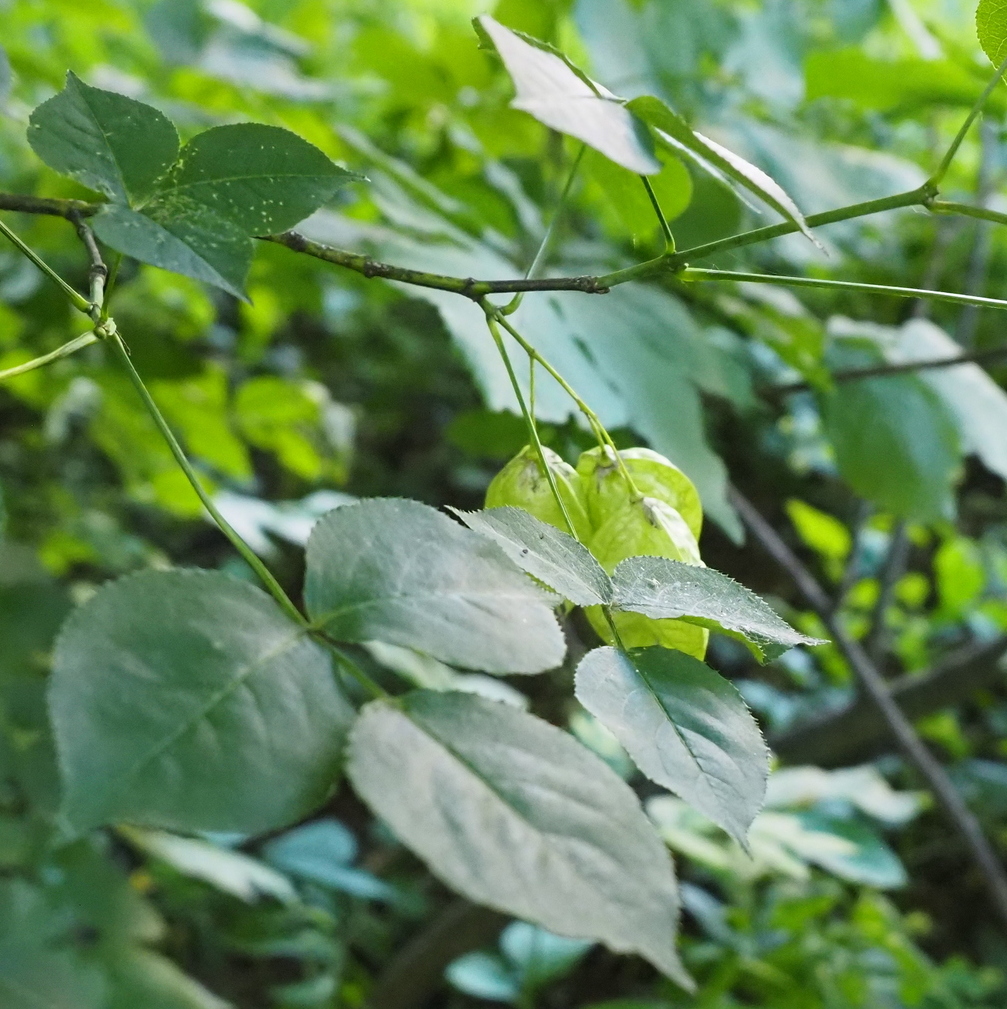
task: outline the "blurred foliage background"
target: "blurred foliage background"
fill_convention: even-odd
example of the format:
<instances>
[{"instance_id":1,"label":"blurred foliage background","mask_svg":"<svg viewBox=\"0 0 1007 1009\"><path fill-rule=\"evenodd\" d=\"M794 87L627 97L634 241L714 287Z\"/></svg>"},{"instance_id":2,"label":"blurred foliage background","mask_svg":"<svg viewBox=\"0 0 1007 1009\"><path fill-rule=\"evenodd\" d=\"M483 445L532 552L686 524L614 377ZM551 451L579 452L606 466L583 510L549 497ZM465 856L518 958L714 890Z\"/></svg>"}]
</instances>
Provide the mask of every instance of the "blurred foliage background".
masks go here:
<instances>
[{"instance_id":1,"label":"blurred foliage background","mask_svg":"<svg viewBox=\"0 0 1007 1009\"><path fill-rule=\"evenodd\" d=\"M125 828L60 847L53 827L59 784L44 711L46 663L60 619L105 579L148 566L195 565L250 575L201 510L126 380L98 347L2 385L0 412L0 1008L57 1009L479 1006L647 1009L667 1007L991 1007L1007 1004L1007 944L962 847L857 699L848 667L832 646L793 651L764 669L725 638L712 641L711 662L741 687L781 760L748 855L669 795L644 793L683 878L685 960L701 987L685 997L643 963L458 904L344 789L310 822L274 837L182 837ZM468 19L480 12L559 45L619 95L661 94L698 126L772 173L807 214L912 188L923 182L992 72L977 46L969 0L500 0L90 0L0 0L0 190L54 196L91 196L40 165L24 139L29 111L61 88L65 71L160 107L187 136L211 125L247 119L286 126L368 178L301 227L310 236L400 263L460 275L515 276L532 260L576 149L509 105L510 82L478 47ZM858 294L676 286L671 281L607 295L527 298L518 321L628 446L644 440L679 463L699 485L709 517L702 544L706 561L772 598L803 631L821 631L788 582L744 537L724 493L728 472L831 588L844 623L867 644L1003 854L1007 851L1007 694L998 662L1007 645L1007 399L990 383L948 383L941 370L848 382L833 373L962 347L1002 380L1000 314ZM493 473L524 443L524 431L484 330L446 295L389 286L262 242L249 282L250 304L157 269L122 262L111 308L141 372L231 521L292 587L300 583L303 545L314 519L349 496L390 495L476 508ZM821 229L827 257L797 235L722 256L712 264L1005 296L1007 232L985 223L906 210ZM552 268L570 274L628 265L663 249L646 195L629 173L589 153L559 229ZM566 726L629 777L626 755L585 712L556 701L569 670L516 687L459 672L399 648L373 647L374 675L503 695ZM0 370L51 350L82 325L35 269L11 248L0 250ZM670 157L655 185L681 249L769 221L726 186ZM1003 86L943 186L949 197L1007 211ZM9 223L83 290L89 265L67 221L10 215ZM591 441L543 378L538 404L550 445L569 458Z\"/></svg>"}]
</instances>

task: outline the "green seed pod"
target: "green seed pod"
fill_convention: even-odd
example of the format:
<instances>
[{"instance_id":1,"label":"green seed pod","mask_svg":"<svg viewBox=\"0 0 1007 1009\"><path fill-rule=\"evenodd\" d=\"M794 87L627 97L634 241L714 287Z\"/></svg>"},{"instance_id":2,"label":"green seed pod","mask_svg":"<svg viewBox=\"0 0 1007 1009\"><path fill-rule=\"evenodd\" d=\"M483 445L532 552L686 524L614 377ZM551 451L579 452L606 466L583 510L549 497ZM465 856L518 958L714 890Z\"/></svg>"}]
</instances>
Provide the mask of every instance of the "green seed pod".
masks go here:
<instances>
[{"instance_id":1,"label":"green seed pod","mask_svg":"<svg viewBox=\"0 0 1007 1009\"><path fill-rule=\"evenodd\" d=\"M647 448L637 447L620 452L620 456L640 493L671 505L683 518L695 537L700 536L703 514L699 496L691 480L677 467L662 455ZM612 449L607 446L583 452L578 461L577 470L583 481L587 500L588 514L595 529L600 529L610 515L617 511L629 496L629 489Z\"/></svg>"},{"instance_id":2,"label":"green seed pod","mask_svg":"<svg viewBox=\"0 0 1007 1009\"><path fill-rule=\"evenodd\" d=\"M487 489L485 507L490 508L510 505L522 508L540 520L568 533L569 529L543 470L537 450L526 445L494 478ZM588 517L582 482L576 471L551 449L543 448L544 454L577 536L581 541L587 543L593 533Z\"/></svg>"},{"instance_id":3,"label":"green seed pod","mask_svg":"<svg viewBox=\"0 0 1007 1009\"><path fill-rule=\"evenodd\" d=\"M611 574L619 563L629 557L642 555L664 557L689 564L702 565L696 537L680 514L664 501L645 496L641 502L632 502L627 497L596 532L589 544L591 551L606 570ZM612 614L622 642L628 648L656 645L679 650L700 659L705 656L709 633L706 629L675 619L655 620L641 614L623 612ZM601 607L588 607L585 612L593 628L609 644L613 644L614 636Z\"/></svg>"}]
</instances>

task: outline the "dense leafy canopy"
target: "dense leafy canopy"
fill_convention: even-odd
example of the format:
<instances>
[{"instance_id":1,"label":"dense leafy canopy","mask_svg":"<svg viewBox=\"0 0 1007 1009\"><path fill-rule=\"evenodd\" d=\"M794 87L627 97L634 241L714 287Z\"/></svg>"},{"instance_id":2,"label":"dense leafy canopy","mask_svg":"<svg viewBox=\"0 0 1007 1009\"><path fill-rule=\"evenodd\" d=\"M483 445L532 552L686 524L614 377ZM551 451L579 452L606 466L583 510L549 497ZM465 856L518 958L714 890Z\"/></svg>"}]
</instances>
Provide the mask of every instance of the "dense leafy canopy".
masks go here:
<instances>
[{"instance_id":1,"label":"dense leafy canopy","mask_svg":"<svg viewBox=\"0 0 1007 1009\"><path fill-rule=\"evenodd\" d=\"M1007 993L1003 652L1007 620L1007 396L1002 387L1004 88L992 75L1007 51L1007 23L1000 0L752 0L345 0L9 0L0 47L0 348L0 1009L467 1008L488 1000L525 1009L860 1008L994 1009Z\"/></svg>"}]
</instances>

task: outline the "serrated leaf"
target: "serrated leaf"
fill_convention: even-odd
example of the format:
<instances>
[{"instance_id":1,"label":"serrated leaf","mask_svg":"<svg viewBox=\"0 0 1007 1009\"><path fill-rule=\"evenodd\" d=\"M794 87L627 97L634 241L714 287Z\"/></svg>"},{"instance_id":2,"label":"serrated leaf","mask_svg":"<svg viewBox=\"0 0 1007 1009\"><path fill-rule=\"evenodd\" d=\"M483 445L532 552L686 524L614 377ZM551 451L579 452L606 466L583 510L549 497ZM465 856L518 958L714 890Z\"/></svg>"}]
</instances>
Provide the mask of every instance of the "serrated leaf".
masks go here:
<instances>
[{"instance_id":1,"label":"serrated leaf","mask_svg":"<svg viewBox=\"0 0 1007 1009\"><path fill-rule=\"evenodd\" d=\"M361 177L336 165L314 145L283 128L253 123L244 123L215 127L198 135L186 144L161 188L163 200L186 206L195 204L234 224L247 237L274 234L295 226L331 199L342 186Z\"/></svg>"},{"instance_id":2,"label":"serrated leaf","mask_svg":"<svg viewBox=\"0 0 1007 1009\"><path fill-rule=\"evenodd\" d=\"M655 158L648 132L621 100L591 80L565 57L544 44L523 37L500 24L487 14L477 19L483 38L491 41L513 81L517 93L511 106L529 113L546 126L575 137L629 170L639 174L655 174L661 170L661 163Z\"/></svg>"},{"instance_id":3,"label":"serrated leaf","mask_svg":"<svg viewBox=\"0 0 1007 1009\"><path fill-rule=\"evenodd\" d=\"M158 199L140 212L116 205L107 206L89 220L98 238L112 248L139 261L211 284L245 300L244 285L254 253L252 240L234 225L204 208Z\"/></svg>"},{"instance_id":4,"label":"serrated leaf","mask_svg":"<svg viewBox=\"0 0 1007 1009\"><path fill-rule=\"evenodd\" d=\"M522 508L506 506L473 512L450 509L471 529L497 543L516 565L577 605L586 606L611 602L613 590L610 578L588 549L571 536L536 518Z\"/></svg>"},{"instance_id":5,"label":"serrated leaf","mask_svg":"<svg viewBox=\"0 0 1007 1009\"><path fill-rule=\"evenodd\" d=\"M714 630L745 642L759 661L771 660L794 646L821 644L820 640L808 637L793 629L761 598L726 575L711 568L699 567L659 557L641 556L629 558L618 565L613 576L615 588L615 608L640 613L654 619L678 619Z\"/></svg>"},{"instance_id":6,"label":"serrated leaf","mask_svg":"<svg viewBox=\"0 0 1007 1009\"><path fill-rule=\"evenodd\" d=\"M1002 0L980 0L976 12L976 25L978 39L983 50L994 65L999 67L1007 56L1007 4Z\"/></svg>"},{"instance_id":7,"label":"serrated leaf","mask_svg":"<svg viewBox=\"0 0 1007 1009\"><path fill-rule=\"evenodd\" d=\"M371 499L337 509L318 523L307 545L306 606L315 624L340 641L360 642L375 640L416 649L450 664L495 673L536 673L558 666L565 653L565 642L551 609L549 597L529 580L495 544L420 502L397 499Z\"/></svg>"},{"instance_id":8,"label":"serrated leaf","mask_svg":"<svg viewBox=\"0 0 1007 1009\"><path fill-rule=\"evenodd\" d=\"M123 95L91 87L69 71L64 90L35 109L30 118L27 139L39 157L54 170L72 176L85 185L102 193L115 202L134 205L153 193L157 181L175 161L179 146L178 136L172 123L156 109Z\"/></svg>"},{"instance_id":9,"label":"serrated leaf","mask_svg":"<svg viewBox=\"0 0 1007 1009\"><path fill-rule=\"evenodd\" d=\"M342 738L354 714L336 684L328 654L256 587L211 571L148 571L107 585L69 617L57 641L50 687L50 705L64 783L63 816L77 830L120 821L180 830L227 830L251 833L270 829L298 819L323 800L338 771Z\"/></svg>"},{"instance_id":10,"label":"serrated leaf","mask_svg":"<svg viewBox=\"0 0 1007 1009\"><path fill-rule=\"evenodd\" d=\"M614 734L641 770L650 779L672 791L744 844L748 829L763 804L768 773L768 752L757 724L735 687L704 663L684 653L659 647L635 649L628 654L610 646L591 650L580 663L576 676L576 695L579 701Z\"/></svg>"},{"instance_id":11,"label":"serrated leaf","mask_svg":"<svg viewBox=\"0 0 1007 1009\"><path fill-rule=\"evenodd\" d=\"M658 135L669 142L674 149L689 152L699 158L702 165L708 164L749 191L799 227L802 233L817 246L822 247L808 227L803 214L785 190L766 173L735 153L690 128L684 119L658 98L651 96L642 96L627 103L627 108L658 131Z\"/></svg>"},{"instance_id":12,"label":"serrated leaf","mask_svg":"<svg viewBox=\"0 0 1007 1009\"><path fill-rule=\"evenodd\" d=\"M535 923L558 934L601 941L615 951L638 952L684 987L693 987L674 950L679 902L670 859L645 817L634 793L607 765L560 730L522 711L468 694L419 691L393 701L375 701L365 707L350 737L348 773L358 794L445 883L472 900Z\"/></svg>"}]
</instances>

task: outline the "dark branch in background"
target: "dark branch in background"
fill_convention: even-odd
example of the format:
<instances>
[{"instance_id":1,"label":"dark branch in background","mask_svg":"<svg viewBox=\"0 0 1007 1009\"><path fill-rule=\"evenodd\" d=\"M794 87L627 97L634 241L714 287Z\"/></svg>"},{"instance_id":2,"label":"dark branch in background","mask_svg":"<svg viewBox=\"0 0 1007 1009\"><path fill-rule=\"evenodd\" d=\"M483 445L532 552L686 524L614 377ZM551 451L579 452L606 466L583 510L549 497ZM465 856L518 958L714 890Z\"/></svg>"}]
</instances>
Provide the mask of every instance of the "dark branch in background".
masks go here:
<instances>
[{"instance_id":1,"label":"dark branch in background","mask_svg":"<svg viewBox=\"0 0 1007 1009\"><path fill-rule=\"evenodd\" d=\"M910 763L921 775L950 821L963 840L986 883L990 898L1003 923L1007 926L1007 875L996 853L984 835L977 819L965 803L942 766L927 748L890 692L884 679L859 642L852 638L832 611L832 602L812 575L755 507L733 486L730 491L730 500L755 538L771 557L789 574L808 603L821 617L836 645L849 663L868 701L878 712L888 731Z\"/></svg>"},{"instance_id":2,"label":"dark branch in background","mask_svg":"<svg viewBox=\"0 0 1007 1009\"><path fill-rule=\"evenodd\" d=\"M58 216L73 221L75 216L82 217L93 215L101 205L78 200L39 197L28 195L0 193L0 210L4 210L41 215Z\"/></svg>"},{"instance_id":3,"label":"dark branch in background","mask_svg":"<svg viewBox=\"0 0 1007 1009\"><path fill-rule=\"evenodd\" d=\"M873 757L891 741L891 735L879 711L870 701L862 697L838 709L822 713L770 737L769 742L774 752L791 764L813 764L825 767L844 766ZM890 695L908 718L915 719L958 703L980 690L1004 681L1006 672L1000 662L1007 651L1007 635L990 642L964 646L929 671L905 675L891 682L888 687Z\"/></svg>"},{"instance_id":4,"label":"dark branch in background","mask_svg":"<svg viewBox=\"0 0 1007 1009\"><path fill-rule=\"evenodd\" d=\"M900 520L893 531L891 538L887 557L879 578L879 592L872 616L871 625L865 644L867 653L875 665L882 668L887 636L886 615L893 601L895 588L905 569L910 543L907 535L905 522Z\"/></svg>"},{"instance_id":5,"label":"dark branch in background","mask_svg":"<svg viewBox=\"0 0 1007 1009\"><path fill-rule=\"evenodd\" d=\"M426 1003L443 985L445 968L458 956L493 942L508 920L504 915L461 899L448 905L392 959L378 978L366 1004L369 1009L413 1009Z\"/></svg>"},{"instance_id":6,"label":"dark branch in background","mask_svg":"<svg viewBox=\"0 0 1007 1009\"><path fill-rule=\"evenodd\" d=\"M855 381L876 377L883 377L913 372L946 368L967 363L978 363L995 360L1007 356L1007 344L957 356L881 365L833 372L830 377L833 382L840 383ZM805 380L778 385L763 387L760 391L766 395L781 396L791 393L810 390L813 386Z\"/></svg>"}]
</instances>

